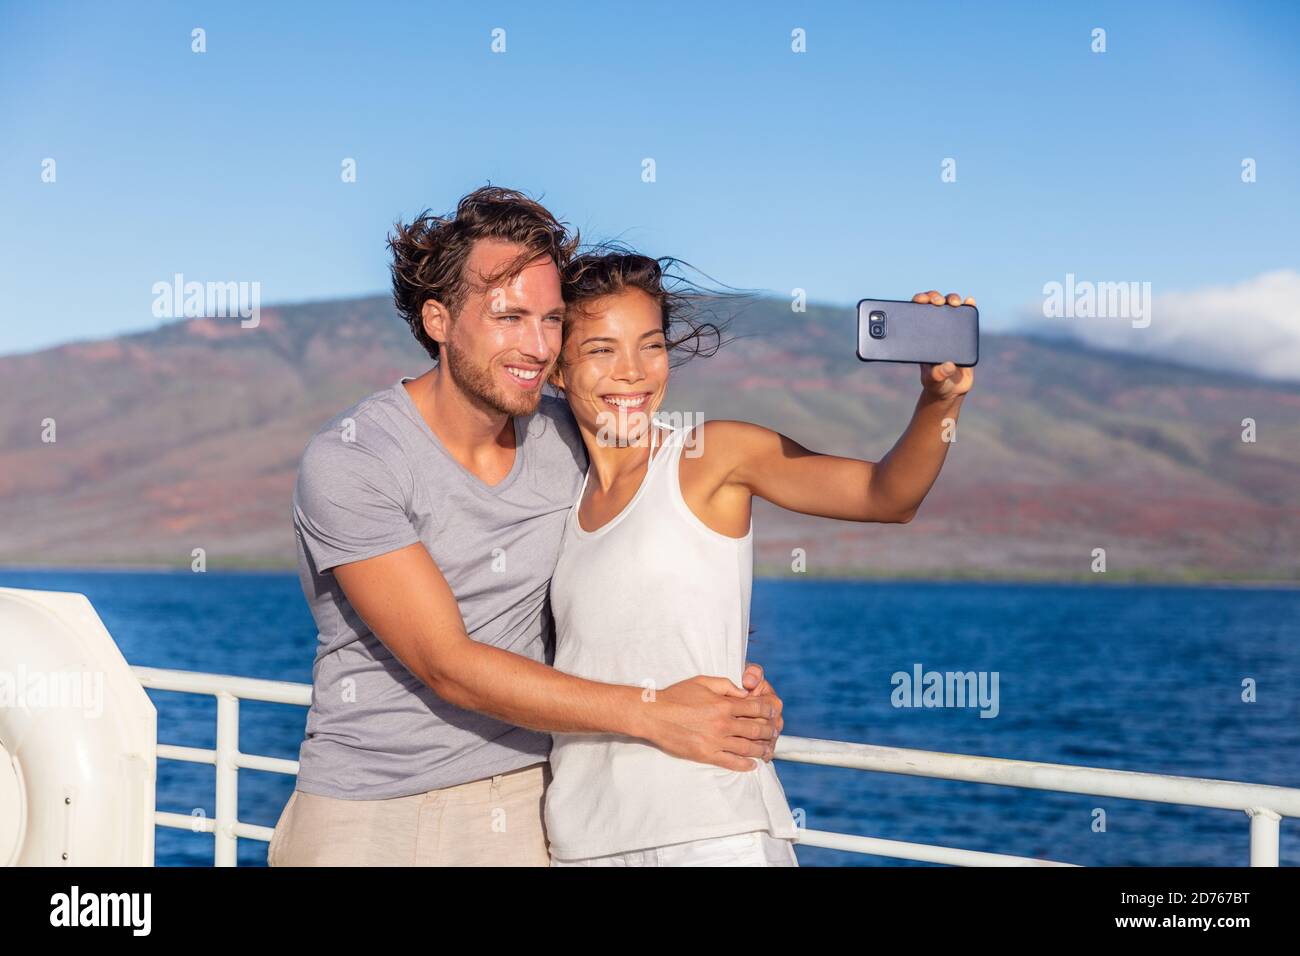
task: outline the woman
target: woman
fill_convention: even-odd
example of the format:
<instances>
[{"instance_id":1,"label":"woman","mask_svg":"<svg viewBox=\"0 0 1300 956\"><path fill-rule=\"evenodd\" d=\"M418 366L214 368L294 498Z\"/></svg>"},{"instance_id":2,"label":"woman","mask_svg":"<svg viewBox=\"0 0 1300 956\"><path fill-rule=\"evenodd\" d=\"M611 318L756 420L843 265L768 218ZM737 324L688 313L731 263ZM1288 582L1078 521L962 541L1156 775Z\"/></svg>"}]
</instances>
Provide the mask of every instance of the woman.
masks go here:
<instances>
[{"instance_id":1,"label":"woman","mask_svg":"<svg viewBox=\"0 0 1300 956\"><path fill-rule=\"evenodd\" d=\"M746 654L752 569L751 499L756 495L793 511L853 521L906 522L912 518L939 473L947 450L944 419L956 419L974 371L952 365L922 366L923 392L907 430L880 464L814 453L772 430L740 421L709 421L692 428L673 428L651 421L668 388L670 356L717 326L692 323L688 310L694 296L678 294L660 261L629 253L598 251L577 257L565 274L566 314L563 350L550 382L565 395L584 439L590 464L578 500L568 516L560 558L551 583L558 669L588 678L642 686L648 707L656 690L696 674L719 675L739 683ZM553 777L545 798L545 821L553 865L797 865L792 847L797 829L771 762L734 758L749 769L732 769L675 758L642 741L611 735L556 734L550 760ZM960 306L960 296L917 295L913 301ZM688 334L675 335L685 316Z\"/></svg>"}]
</instances>

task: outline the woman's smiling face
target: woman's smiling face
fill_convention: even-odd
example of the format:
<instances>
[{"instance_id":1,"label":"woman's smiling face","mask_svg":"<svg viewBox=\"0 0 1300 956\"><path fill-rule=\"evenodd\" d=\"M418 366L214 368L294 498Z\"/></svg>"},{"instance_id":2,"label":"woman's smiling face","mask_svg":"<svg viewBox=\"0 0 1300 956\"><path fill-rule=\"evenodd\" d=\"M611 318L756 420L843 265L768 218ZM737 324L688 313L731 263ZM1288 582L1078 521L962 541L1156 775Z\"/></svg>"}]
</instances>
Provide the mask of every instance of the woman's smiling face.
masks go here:
<instances>
[{"instance_id":1,"label":"woman's smiling face","mask_svg":"<svg viewBox=\"0 0 1300 956\"><path fill-rule=\"evenodd\" d=\"M663 401L669 378L669 359L660 304L641 289L628 287L619 292L582 302L578 308L571 307L565 321L564 341L556 377L577 421L603 444L632 444L649 432L650 416Z\"/></svg>"}]
</instances>

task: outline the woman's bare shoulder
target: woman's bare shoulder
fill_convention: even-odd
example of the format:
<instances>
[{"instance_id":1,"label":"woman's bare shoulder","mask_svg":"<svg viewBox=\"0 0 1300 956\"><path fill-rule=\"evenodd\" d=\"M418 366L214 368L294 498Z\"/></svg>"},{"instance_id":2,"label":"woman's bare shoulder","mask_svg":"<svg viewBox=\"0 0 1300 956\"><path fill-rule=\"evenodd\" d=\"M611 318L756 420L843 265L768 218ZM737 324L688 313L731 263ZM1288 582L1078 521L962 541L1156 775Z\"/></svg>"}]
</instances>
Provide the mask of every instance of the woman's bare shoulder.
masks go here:
<instances>
[{"instance_id":1,"label":"woman's bare shoulder","mask_svg":"<svg viewBox=\"0 0 1300 956\"><path fill-rule=\"evenodd\" d=\"M689 427L683 439L683 475L689 469L702 477L711 476L720 484L757 449L767 442L781 437L770 429L745 421L722 419L712 419Z\"/></svg>"}]
</instances>

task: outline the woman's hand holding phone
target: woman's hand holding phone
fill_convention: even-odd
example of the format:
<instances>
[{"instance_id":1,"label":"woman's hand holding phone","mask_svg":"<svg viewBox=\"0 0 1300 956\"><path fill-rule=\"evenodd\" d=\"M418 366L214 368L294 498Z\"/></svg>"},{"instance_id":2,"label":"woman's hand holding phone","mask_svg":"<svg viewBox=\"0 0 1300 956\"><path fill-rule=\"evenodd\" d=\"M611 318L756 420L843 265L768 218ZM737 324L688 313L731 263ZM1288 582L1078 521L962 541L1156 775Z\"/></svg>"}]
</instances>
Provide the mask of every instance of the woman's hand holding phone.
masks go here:
<instances>
[{"instance_id":1,"label":"woman's hand holding phone","mask_svg":"<svg viewBox=\"0 0 1300 956\"><path fill-rule=\"evenodd\" d=\"M947 400L965 395L973 387L974 369L969 366L958 366L951 361L940 364L920 364L922 388L930 397ZM912 299L913 303L955 307L963 305L976 306L975 300L970 297L963 299L958 293L949 293L946 297L935 290L915 294Z\"/></svg>"}]
</instances>

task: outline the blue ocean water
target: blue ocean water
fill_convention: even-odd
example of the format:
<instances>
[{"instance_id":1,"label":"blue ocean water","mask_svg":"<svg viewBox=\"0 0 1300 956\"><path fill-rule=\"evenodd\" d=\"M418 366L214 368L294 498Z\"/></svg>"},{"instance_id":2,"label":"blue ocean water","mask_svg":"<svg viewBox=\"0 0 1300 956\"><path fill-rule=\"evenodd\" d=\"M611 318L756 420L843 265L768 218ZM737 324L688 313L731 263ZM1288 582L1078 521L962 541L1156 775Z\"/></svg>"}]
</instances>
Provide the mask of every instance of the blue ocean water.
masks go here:
<instances>
[{"instance_id":1,"label":"blue ocean water","mask_svg":"<svg viewBox=\"0 0 1300 956\"><path fill-rule=\"evenodd\" d=\"M754 586L750 659L762 663L785 703L786 734L896 746L1300 787L1300 591L1244 588L758 580ZM1099 865L1245 865L1248 861L1248 820L1245 814L777 762L790 804L810 828ZM131 664L309 682L315 641L313 624L293 574L0 571L0 586L77 591L88 595ZM997 716L981 717L978 708L895 707L892 674L925 670L997 673ZM248 701L241 703L241 750L296 759L306 709ZM216 703L209 697L150 691L159 711L160 742L214 747ZM214 815L212 767L160 761L158 808ZM272 827L293 786L291 778L246 770L240 773L240 820ZM212 836L158 828L158 865L211 865ZM803 846L797 852L802 865L910 865L896 861ZM1281 863L1300 866L1300 823L1283 820ZM265 843L240 840L240 865L265 865ZM1254 703L1241 699L1247 678L1258 688ZM1098 808L1105 813L1105 832L1093 829Z\"/></svg>"}]
</instances>

